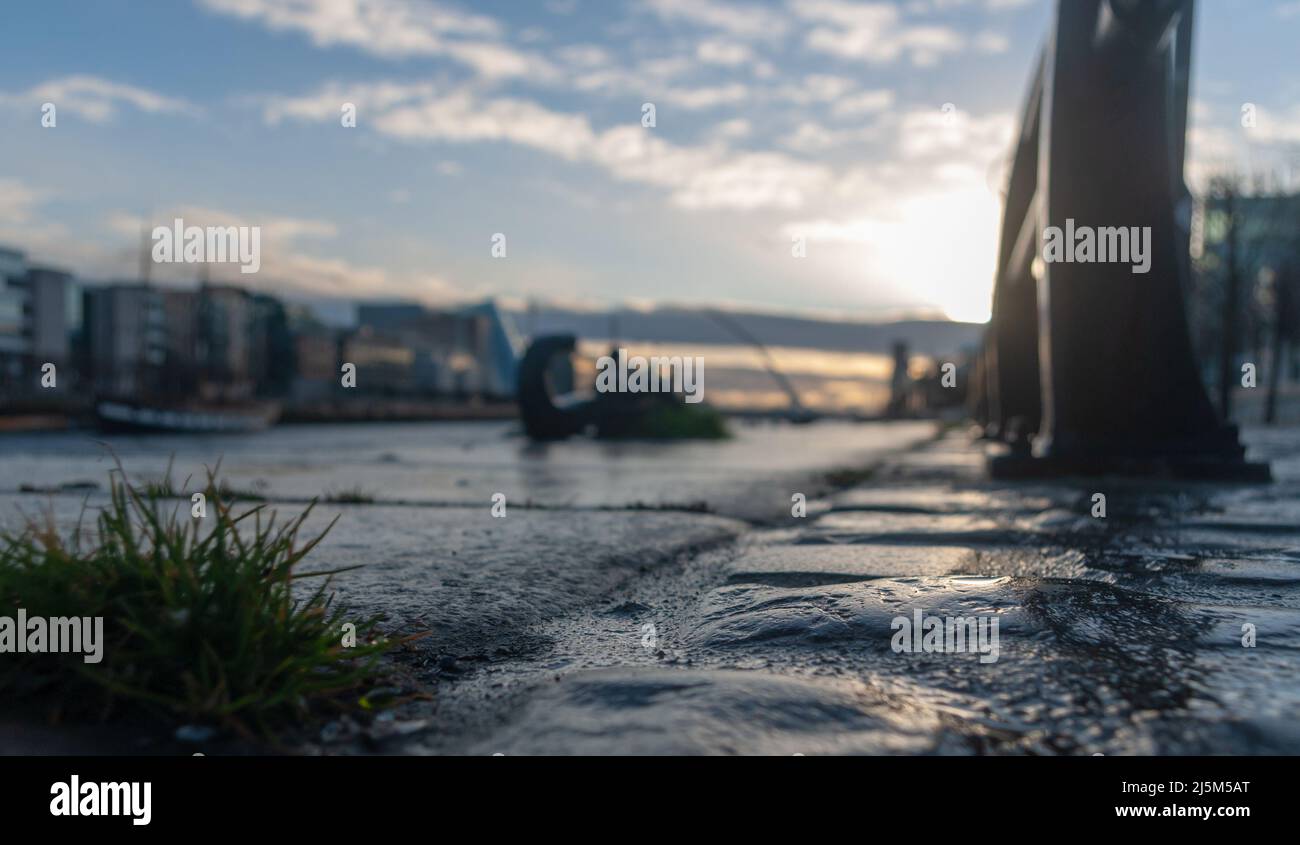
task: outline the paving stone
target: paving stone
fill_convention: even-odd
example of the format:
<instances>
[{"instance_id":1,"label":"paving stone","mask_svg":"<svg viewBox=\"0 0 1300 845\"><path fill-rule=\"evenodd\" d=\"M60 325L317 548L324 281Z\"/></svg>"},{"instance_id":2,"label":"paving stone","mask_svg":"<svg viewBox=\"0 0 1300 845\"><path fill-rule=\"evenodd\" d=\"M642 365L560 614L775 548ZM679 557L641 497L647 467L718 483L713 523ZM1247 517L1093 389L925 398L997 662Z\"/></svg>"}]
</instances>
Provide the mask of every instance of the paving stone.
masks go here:
<instances>
[{"instance_id":1,"label":"paving stone","mask_svg":"<svg viewBox=\"0 0 1300 845\"><path fill-rule=\"evenodd\" d=\"M935 712L887 698L858 682L834 679L784 677L760 672L615 669L571 675L541 691L511 723L475 748L471 753L517 755L647 754L666 755L918 754L960 750L962 745Z\"/></svg>"},{"instance_id":2,"label":"paving stone","mask_svg":"<svg viewBox=\"0 0 1300 845\"><path fill-rule=\"evenodd\" d=\"M530 626L595 601L622 581L675 559L682 551L729 541L745 528L741 523L711 515L652 511L608 512L507 509L505 518L493 518L487 504L479 508L432 508L371 505L317 507L302 530L302 538L314 536L338 516L334 527L303 564L303 572L360 566L333 579L337 599L360 619L382 613L388 626L408 631L430 630L435 635L419 642L421 650L454 655L489 655L499 648L512 649L531 647ZM57 520L67 530L75 523L81 505L66 496L52 501ZM17 525L15 497L0 496L0 527ZM282 517L302 510L301 506L280 505ZM102 496L89 504L102 504Z\"/></svg>"},{"instance_id":3,"label":"paving stone","mask_svg":"<svg viewBox=\"0 0 1300 845\"><path fill-rule=\"evenodd\" d=\"M866 486L844 491L829 497L835 511L854 510L909 512L936 514L948 514L1010 510L1019 511L1039 511L1068 504L1078 497L1072 492L1053 491L1058 495L1035 495L1031 492L1007 489L995 490L955 488L951 485L923 484L910 485L902 484L895 486Z\"/></svg>"},{"instance_id":4,"label":"paving stone","mask_svg":"<svg viewBox=\"0 0 1300 845\"><path fill-rule=\"evenodd\" d=\"M881 578L894 577L944 575L964 570L977 558L972 550L955 547L932 547L878 544L862 545L847 544L794 546L774 543L758 545L744 552L732 565L732 581L758 580L776 575L837 576Z\"/></svg>"},{"instance_id":5,"label":"paving stone","mask_svg":"<svg viewBox=\"0 0 1300 845\"><path fill-rule=\"evenodd\" d=\"M740 583L719 587L702 600L695 623L687 636L688 643L712 648L771 643L789 646L813 645L837 641L852 641L866 650L889 651L895 631L892 622L901 616L911 619L914 609L938 617L998 616L1002 633L1013 633L1025 624L1011 578L961 576L945 578L902 578L794 586Z\"/></svg>"}]
</instances>

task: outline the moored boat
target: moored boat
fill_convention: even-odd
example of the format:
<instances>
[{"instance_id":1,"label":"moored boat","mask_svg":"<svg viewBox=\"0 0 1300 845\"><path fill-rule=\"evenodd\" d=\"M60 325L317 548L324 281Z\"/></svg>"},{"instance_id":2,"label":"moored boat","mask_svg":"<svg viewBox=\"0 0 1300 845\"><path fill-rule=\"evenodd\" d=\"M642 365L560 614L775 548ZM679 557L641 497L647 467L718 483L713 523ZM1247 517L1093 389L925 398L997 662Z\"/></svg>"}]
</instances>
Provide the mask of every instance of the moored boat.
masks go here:
<instances>
[{"instance_id":1,"label":"moored boat","mask_svg":"<svg viewBox=\"0 0 1300 845\"><path fill-rule=\"evenodd\" d=\"M276 402L253 402L237 404L200 404L168 405L104 399L97 402L95 408L96 418L100 427L110 431L176 433L248 433L265 430L279 419L280 407Z\"/></svg>"}]
</instances>

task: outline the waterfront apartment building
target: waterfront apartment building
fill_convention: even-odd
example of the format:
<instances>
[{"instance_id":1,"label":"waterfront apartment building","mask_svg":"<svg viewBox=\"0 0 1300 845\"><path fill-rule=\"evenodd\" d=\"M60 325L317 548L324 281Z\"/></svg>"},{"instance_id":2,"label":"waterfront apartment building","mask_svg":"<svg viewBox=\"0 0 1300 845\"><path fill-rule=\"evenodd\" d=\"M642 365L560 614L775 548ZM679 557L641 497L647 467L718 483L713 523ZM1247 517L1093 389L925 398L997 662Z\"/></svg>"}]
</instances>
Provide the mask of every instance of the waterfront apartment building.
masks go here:
<instances>
[{"instance_id":1,"label":"waterfront apartment building","mask_svg":"<svg viewBox=\"0 0 1300 845\"><path fill-rule=\"evenodd\" d=\"M27 296L24 318L24 333L28 343L28 353L40 362L53 362L61 366L71 362L74 343L80 332L82 320L80 299L77 295L76 285L70 273L45 267L30 267L19 284Z\"/></svg>"},{"instance_id":2,"label":"waterfront apartment building","mask_svg":"<svg viewBox=\"0 0 1300 845\"><path fill-rule=\"evenodd\" d=\"M517 346L493 303L438 311L407 302L362 304L356 329L342 331L319 323L305 306L287 306L276 297L232 286L205 283L195 288L172 288L132 280L81 286L68 273L30 265L21 251L0 248L0 400L51 398L39 388L41 362L58 365L60 393L125 399L168 399L243 400L255 397L316 401L339 395L341 363L356 365L358 392L395 397L506 397L513 393Z\"/></svg>"},{"instance_id":3,"label":"waterfront apartment building","mask_svg":"<svg viewBox=\"0 0 1300 845\"><path fill-rule=\"evenodd\" d=\"M32 266L22 252L0 247L0 389L7 397L19 399L44 398L50 397L40 385L41 368L47 363L54 363L62 377L55 381L55 392L70 389L73 375L73 347L80 333L81 317L75 282L69 273L51 268Z\"/></svg>"},{"instance_id":4,"label":"waterfront apartment building","mask_svg":"<svg viewBox=\"0 0 1300 845\"><path fill-rule=\"evenodd\" d=\"M198 359L203 381L203 392L230 398L246 398L252 393L250 332L252 317L252 306L249 292L233 286L204 284L199 288L197 301L198 339Z\"/></svg>"},{"instance_id":5,"label":"waterfront apartment building","mask_svg":"<svg viewBox=\"0 0 1300 845\"><path fill-rule=\"evenodd\" d=\"M118 397L134 397L152 393L159 388L163 366L167 360L167 325L163 294L156 288L145 283L127 282L87 288L84 293L86 342L95 391L100 394Z\"/></svg>"},{"instance_id":6,"label":"waterfront apartment building","mask_svg":"<svg viewBox=\"0 0 1300 845\"><path fill-rule=\"evenodd\" d=\"M196 289L164 288L140 283L117 283L88 289L85 296L85 320L88 354L96 392L130 399L153 393L167 399L243 400L255 396L279 396L287 394L293 378L295 355L284 307L276 298L225 285L203 285Z\"/></svg>"},{"instance_id":7,"label":"waterfront apartment building","mask_svg":"<svg viewBox=\"0 0 1300 845\"><path fill-rule=\"evenodd\" d=\"M25 257L21 252L0 247L0 375L18 375L9 371L18 367L17 361L28 351L24 337L23 324L28 294L17 284L25 275L27 268Z\"/></svg>"},{"instance_id":8,"label":"waterfront apartment building","mask_svg":"<svg viewBox=\"0 0 1300 845\"><path fill-rule=\"evenodd\" d=\"M278 298L266 294L254 293L250 295L249 352L250 375L256 394L261 397L286 397L290 392L297 366L296 350L289 324L288 310Z\"/></svg>"}]
</instances>

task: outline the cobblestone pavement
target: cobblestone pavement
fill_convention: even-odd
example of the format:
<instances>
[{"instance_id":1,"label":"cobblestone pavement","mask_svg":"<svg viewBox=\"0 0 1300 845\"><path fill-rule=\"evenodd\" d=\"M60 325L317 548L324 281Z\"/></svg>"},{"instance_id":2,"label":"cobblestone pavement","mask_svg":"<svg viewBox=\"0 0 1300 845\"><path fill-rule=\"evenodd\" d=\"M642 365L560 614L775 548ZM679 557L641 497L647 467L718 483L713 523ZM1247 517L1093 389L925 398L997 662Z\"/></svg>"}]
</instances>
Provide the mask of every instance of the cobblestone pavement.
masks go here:
<instances>
[{"instance_id":1,"label":"cobblestone pavement","mask_svg":"<svg viewBox=\"0 0 1300 845\"><path fill-rule=\"evenodd\" d=\"M485 661L438 683L437 703L418 715L393 713L393 741L371 749L419 753L691 753L1193 754L1197 753L1300 753L1300 531L1296 432L1250 432L1254 454L1274 459L1278 482L1257 487L1098 480L1030 484L987 481L981 451L961 432L888 460L868 483L811 503L808 516L744 532L738 539L628 580L582 611L556 616L529 629L538 647L527 655ZM901 650L899 618L914 621L917 615L985 620L984 639L925 650L921 625L912 650ZM1095 493L1106 495L1106 516L1093 516Z\"/></svg>"}]
</instances>

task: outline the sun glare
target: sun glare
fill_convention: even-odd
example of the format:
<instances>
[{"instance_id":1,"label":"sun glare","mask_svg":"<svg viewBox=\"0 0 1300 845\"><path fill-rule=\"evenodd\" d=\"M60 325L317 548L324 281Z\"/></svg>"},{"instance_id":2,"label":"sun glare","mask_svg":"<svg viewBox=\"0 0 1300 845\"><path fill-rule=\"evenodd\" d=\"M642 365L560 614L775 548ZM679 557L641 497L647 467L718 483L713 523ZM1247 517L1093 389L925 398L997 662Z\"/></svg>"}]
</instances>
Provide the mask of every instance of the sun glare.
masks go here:
<instances>
[{"instance_id":1,"label":"sun glare","mask_svg":"<svg viewBox=\"0 0 1300 845\"><path fill-rule=\"evenodd\" d=\"M980 182L969 185L911 197L901 201L896 219L874 227L870 259L872 274L889 279L907 292L907 298L937 307L951 320L986 323L991 314L991 299L1001 201Z\"/></svg>"}]
</instances>

